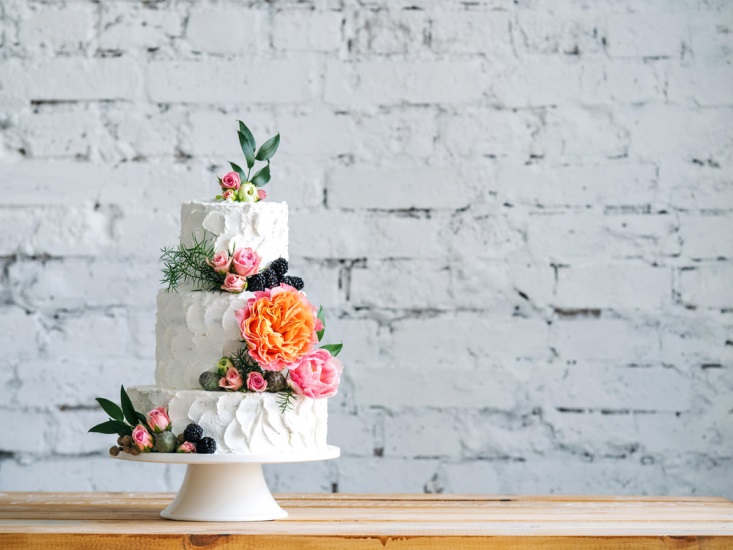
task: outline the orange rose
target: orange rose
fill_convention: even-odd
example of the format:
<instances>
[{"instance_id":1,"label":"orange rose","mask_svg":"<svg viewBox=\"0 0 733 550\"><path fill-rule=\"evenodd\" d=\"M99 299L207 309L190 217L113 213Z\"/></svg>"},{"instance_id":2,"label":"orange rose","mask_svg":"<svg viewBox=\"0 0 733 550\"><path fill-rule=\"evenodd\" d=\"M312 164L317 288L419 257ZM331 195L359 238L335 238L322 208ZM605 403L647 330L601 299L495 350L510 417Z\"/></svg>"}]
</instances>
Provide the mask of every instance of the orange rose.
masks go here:
<instances>
[{"instance_id":1,"label":"orange rose","mask_svg":"<svg viewBox=\"0 0 733 550\"><path fill-rule=\"evenodd\" d=\"M255 292L254 298L249 299L245 307L235 312L235 316L239 325L241 334L248 347L249 354L260 366L263 370L278 371L285 369L311 351L318 340L316 331L321 330L323 326L316 313L314 306L306 299L305 295L289 285L282 284L271 289Z\"/></svg>"}]
</instances>

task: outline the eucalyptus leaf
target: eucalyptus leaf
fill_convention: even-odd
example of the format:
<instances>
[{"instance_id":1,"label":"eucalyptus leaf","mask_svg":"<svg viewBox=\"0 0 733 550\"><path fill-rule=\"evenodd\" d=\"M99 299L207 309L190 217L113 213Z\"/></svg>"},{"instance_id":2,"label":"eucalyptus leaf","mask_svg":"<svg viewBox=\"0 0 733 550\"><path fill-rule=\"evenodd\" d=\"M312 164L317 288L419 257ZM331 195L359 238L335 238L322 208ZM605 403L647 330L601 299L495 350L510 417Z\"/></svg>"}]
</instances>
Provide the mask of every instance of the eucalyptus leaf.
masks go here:
<instances>
[{"instance_id":1,"label":"eucalyptus leaf","mask_svg":"<svg viewBox=\"0 0 733 550\"><path fill-rule=\"evenodd\" d=\"M280 143L280 135L278 132L274 137L266 141L258 150L255 158L260 161L264 161L268 160L274 155L278 148Z\"/></svg>"},{"instance_id":2,"label":"eucalyptus leaf","mask_svg":"<svg viewBox=\"0 0 733 550\"><path fill-rule=\"evenodd\" d=\"M239 126L239 130L244 136L253 151L256 149L256 144L255 139L252 133L246 125L240 120L238 120Z\"/></svg>"},{"instance_id":3,"label":"eucalyptus leaf","mask_svg":"<svg viewBox=\"0 0 733 550\"><path fill-rule=\"evenodd\" d=\"M270 172L269 163L260 170L252 177L251 182L257 187L261 187L267 184L270 180Z\"/></svg>"},{"instance_id":4,"label":"eucalyptus leaf","mask_svg":"<svg viewBox=\"0 0 733 550\"><path fill-rule=\"evenodd\" d=\"M88 431L91 433L114 434L118 433L123 426L127 427L124 423L119 421L113 420L109 420L93 427Z\"/></svg>"},{"instance_id":5,"label":"eucalyptus leaf","mask_svg":"<svg viewBox=\"0 0 733 550\"><path fill-rule=\"evenodd\" d=\"M247 139L245 135L241 131L237 133L239 138L241 148L246 160L247 166L251 169L255 162L254 155L254 149L251 144Z\"/></svg>"},{"instance_id":6,"label":"eucalyptus leaf","mask_svg":"<svg viewBox=\"0 0 733 550\"><path fill-rule=\"evenodd\" d=\"M134 426L138 424L138 419L134 408L128 395L123 386L121 386L121 401L122 409L125 418L129 424Z\"/></svg>"},{"instance_id":7,"label":"eucalyptus leaf","mask_svg":"<svg viewBox=\"0 0 733 550\"><path fill-rule=\"evenodd\" d=\"M321 346L321 348L327 350L331 355L335 357L336 356L340 353L343 347L342 343L338 344L329 344Z\"/></svg>"},{"instance_id":8,"label":"eucalyptus leaf","mask_svg":"<svg viewBox=\"0 0 733 550\"><path fill-rule=\"evenodd\" d=\"M102 408L113 420L122 421L124 420L123 412L118 405L111 401L107 399L103 398L96 398L96 400Z\"/></svg>"},{"instance_id":9,"label":"eucalyptus leaf","mask_svg":"<svg viewBox=\"0 0 733 550\"><path fill-rule=\"evenodd\" d=\"M240 177L241 182L242 181L246 181L246 177L244 172L242 168L238 165L230 161L229 163L231 166L233 171L235 171Z\"/></svg>"},{"instance_id":10,"label":"eucalyptus leaf","mask_svg":"<svg viewBox=\"0 0 733 550\"><path fill-rule=\"evenodd\" d=\"M317 317L322 322L323 328L316 333L318 338L319 342L321 341L325 332L325 327L326 325L325 320L325 316L322 305L321 307L320 305Z\"/></svg>"}]
</instances>

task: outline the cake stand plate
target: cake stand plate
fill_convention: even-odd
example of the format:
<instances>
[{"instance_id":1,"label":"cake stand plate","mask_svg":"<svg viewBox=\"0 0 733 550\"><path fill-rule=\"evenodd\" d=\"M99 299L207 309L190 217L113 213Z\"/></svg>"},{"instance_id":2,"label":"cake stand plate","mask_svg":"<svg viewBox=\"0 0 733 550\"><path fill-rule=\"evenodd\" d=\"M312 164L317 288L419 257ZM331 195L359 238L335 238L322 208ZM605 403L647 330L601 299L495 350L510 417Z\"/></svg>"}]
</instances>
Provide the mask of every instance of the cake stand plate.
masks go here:
<instances>
[{"instance_id":1,"label":"cake stand plate","mask_svg":"<svg viewBox=\"0 0 733 550\"><path fill-rule=\"evenodd\" d=\"M187 464L187 469L183 482L174 500L160 515L166 519L186 521L263 521L285 518L288 514L275 501L266 483L261 464L295 463L331 459L340 457L340 448L328 445L324 450L277 454L252 455L153 453L145 453L138 455L121 454L114 458L135 462L150 462L168 464Z\"/></svg>"}]
</instances>

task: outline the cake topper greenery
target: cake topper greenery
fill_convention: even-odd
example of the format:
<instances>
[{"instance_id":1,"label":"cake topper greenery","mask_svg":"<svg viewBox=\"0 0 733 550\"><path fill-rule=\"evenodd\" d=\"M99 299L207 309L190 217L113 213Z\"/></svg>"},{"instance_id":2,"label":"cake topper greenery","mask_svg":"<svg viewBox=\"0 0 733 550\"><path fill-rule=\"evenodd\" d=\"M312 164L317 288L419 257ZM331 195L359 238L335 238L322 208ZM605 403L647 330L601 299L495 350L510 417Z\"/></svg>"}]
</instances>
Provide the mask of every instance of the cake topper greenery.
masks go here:
<instances>
[{"instance_id":1,"label":"cake topper greenery","mask_svg":"<svg viewBox=\"0 0 733 550\"><path fill-rule=\"evenodd\" d=\"M229 161L232 171L217 179L222 190L221 194L216 196L216 200L221 200L250 203L265 199L267 195L263 188L270 180L270 160L276 152L280 143L280 137L279 133L265 142L257 150L255 138L247 126L241 121L237 121L239 125L238 134L239 142L244 156L247 169L246 173L240 165ZM252 176L252 171L257 161L266 162L265 166L261 167Z\"/></svg>"}]
</instances>

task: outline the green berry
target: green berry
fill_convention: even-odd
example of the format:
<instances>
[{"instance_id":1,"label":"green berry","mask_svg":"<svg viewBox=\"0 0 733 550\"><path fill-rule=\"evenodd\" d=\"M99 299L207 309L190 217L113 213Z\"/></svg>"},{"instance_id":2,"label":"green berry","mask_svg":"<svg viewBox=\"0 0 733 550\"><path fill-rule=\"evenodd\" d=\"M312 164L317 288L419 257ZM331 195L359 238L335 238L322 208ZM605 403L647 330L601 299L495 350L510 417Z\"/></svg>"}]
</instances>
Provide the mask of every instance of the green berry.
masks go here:
<instances>
[{"instance_id":1,"label":"green berry","mask_svg":"<svg viewBox=\"0 0 733 550\"><path fill-rule=\"evenodd\" d=\"M155 442L152 450L163 453L174 452L176 448L177 444L177 437L173 433L169 431L165 431L155 435Z\"/></svg>"},{"instance_id":2,"label":"green berry","mask_svg":"<svg viewBox=\"0 0 733 550\"><path fill-rule=\"evenodd\" d=\"M203 389L209 391L215 391L219 389L219 381L221 377L217 372L206 371L200 375L199 382Z\"/></svg>"}]
</instances>

